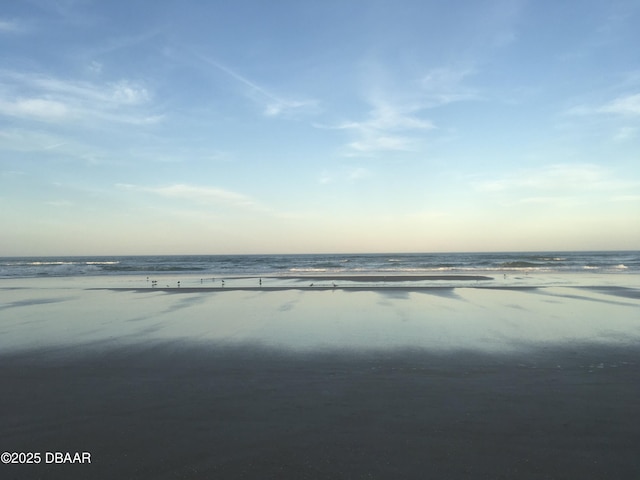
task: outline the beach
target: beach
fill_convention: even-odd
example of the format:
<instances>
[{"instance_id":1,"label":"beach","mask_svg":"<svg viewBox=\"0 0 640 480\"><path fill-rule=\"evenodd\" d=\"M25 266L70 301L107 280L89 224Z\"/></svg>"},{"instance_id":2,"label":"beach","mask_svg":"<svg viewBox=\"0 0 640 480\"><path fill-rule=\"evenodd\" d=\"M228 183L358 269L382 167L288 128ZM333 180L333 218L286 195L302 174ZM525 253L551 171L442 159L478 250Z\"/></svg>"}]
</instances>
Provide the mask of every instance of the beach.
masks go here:
<instances>
[{"instance_id":1,"label":"beach","mask_svg":"<svg viewBox=\"0 0 640 480\"><path fill-rule=\"evenodd\" d=\"M635 478L640 472L638 456L640 401L640 290L637 275L564 277L559 281L507 278L489 280L449 278L387 281L380 278L345 278L227 279L226 285L209 286L198 277L171 278L152 288L145 277L9 279L0 283L0 375L3 385L0 448L3 452L41 452L41 463L0 465L1 478L129 478L152 479L197 478L588 478ZM90 453L90 462L57 462L49 452Z\"/></svg>"}]
</instances>

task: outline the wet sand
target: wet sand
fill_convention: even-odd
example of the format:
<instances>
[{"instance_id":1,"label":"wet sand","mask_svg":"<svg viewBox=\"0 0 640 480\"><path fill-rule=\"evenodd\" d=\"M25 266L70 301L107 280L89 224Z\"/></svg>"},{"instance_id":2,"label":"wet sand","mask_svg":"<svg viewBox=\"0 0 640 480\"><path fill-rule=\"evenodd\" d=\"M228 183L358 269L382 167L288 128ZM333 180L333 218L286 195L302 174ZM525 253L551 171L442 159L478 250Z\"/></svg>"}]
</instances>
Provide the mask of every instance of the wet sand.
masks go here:
<instances>
[{"instance_id":1,"label":"wet sand","mask_svg":"<svg viewBox=\"0 0 640 480\"><path fill-rule=\"evenodd\" d=\"M191 478L520 478L579 478L583 479L634 478L640 473L640 460L638 456L640 405L640 354L637 349L613 349L584 345L506 355L453 352L438 355L424 351L292 353L253 346L179 345L171 343L70 351L31 352L2 358L0 370L3 383L2 415L2 449L14 451L90 451L91 465L2 465L3 478L133 478L156 479Z\"/></svg>"},{"instance_id":2,"label":"wet sand","mask_svg":"<svg viewBox=\"0 0 640 480\"><path fill-rule=\"evenodd\" d=\"M96 479L285 478L298 479L431 478L464 479L589 479L636 478L640 473L640 425L640 326L635 289L562 288L513 290L454 288L426 292L276 291L182 292L89 290L46 288L0 289L0 306L3 314L0 359L0 450L14 452L91 452L91 464L0 465L1 478Z\"/></svg>"}]
</instances>

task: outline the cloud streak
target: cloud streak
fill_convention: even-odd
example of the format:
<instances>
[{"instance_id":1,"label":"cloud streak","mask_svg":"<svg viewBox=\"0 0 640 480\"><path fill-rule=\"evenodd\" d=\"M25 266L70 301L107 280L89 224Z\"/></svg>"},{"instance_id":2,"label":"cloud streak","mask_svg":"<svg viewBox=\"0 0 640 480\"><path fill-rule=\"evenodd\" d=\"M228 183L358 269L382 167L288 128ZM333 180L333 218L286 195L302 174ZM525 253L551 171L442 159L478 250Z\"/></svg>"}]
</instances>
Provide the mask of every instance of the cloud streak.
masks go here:
<instances>
[{"instance_id":1,"label":"cloud streak","mask_svg":"<svg viewBox=\"0 0 640 480\"><path fill-rule=\"evenodd\" d=\"M230 68L202 54L196 54L197 58L206 64L214 67L243 86L247 88L247 96L260 104L263 108L263 115L271 117L285 116L300 112L304 112L315 111L318 106L318 102L314 100L297 100L282 97L261 86Z\"/></svg>"},{"instance_id":2,"label":"cloud streak","mask_svg":"<svg viewBox=\"0 0 640 480\"><path fill-rule=\"evenodd\" d=\"M116 188L120 190L134 191L153 194L161 197L179 199L185 200L196 203L210 205L224 205L241 208L259 208L259 206L251 197L221 188L200 186L184 184L176 184L158 187L151 187L128 184L117 184Z\"/></svg>"},{"instance_id":3,"label":"cloud streak","mask_svg":"<svg viewBox=\"0 0 640 480\"><path fill-rule=\"evenodd\" d=\"M11 101L6 101L0 100L0 113L9 116L34 119L46 121L52 121L61 120L69 117L70 113L70 108L64 103L59 101L42 98L19 98Z\"/></svg>"},{"instance_id":4,"label":"cloud streak","mask_svg":"<svg viewBox=\"0 0 640 480\"><path fill-rule=\"evenodd\" d=\"M602 113L608 113L622 115L640 115L640 94L633 94L619 97L599 108L598 111Z\"/></svg>"},{"instance_id":5,"label":"cloud streak","mask_svg":"<svg viewBox=\"0 0 640 480\"><path fill-rule=\"evenodd\" d=\"M87 118L111 122L139 125L160 122L164 116L152 113L150 109L152 94L142 83L129 80L100 84L81 81L64 80L56 77L39 74L31 74L4 70L0 70L0 115L15 117L29 120L51 121L86 122Z\"/></svg>"},{"instance_id":6,"label":"cloud streak","mask_svg":"<svg viewBox=\"0 0 640 480\"><path fill-rule=\"evenodd\" d=\"M597 115L606 114L622 116L636 116L640 115L640 93L634 93L620 96L608 102L598 106L580 105L571 108L565 113L569 115Z\"/></svg>"},{"instance_id":7,"label":"cloud streak","mask_svg":"<svg viewBox=\"0 0 640 480\"><path fill-rule=\"evenodd\" d=\"M347 155L370 155L379 152L407 152L419 150L425 133L438 127L431 119L425 118L428 112L432 109L457 102L477 100L480 98L475 91L463 85L464 80L475 72L471 69L460 69L448 67L442 67L429 70L415 81L382 89L378 84L383 80L372 80L366 100L371 107L365 120L343 122L332 126L315 125L322 128L330 128L351 132L353 138L347 145Z\"/></svg>"},{"instance_id":8,"label":"cloud streak","mask_svg":"<svg viewBox=\"0 0 640 480\"><path fill-rule=\"evenodd\" d=\"M481 99L477 92L473 89L464 85L465 79L476 73L474 69L466 68L439 67L428 71L420 80L421 91L420 95L422 104L424 108L431 108L445 105L456 102L477 100Z\"/></svg>"},{"instance_id":9,"label":"cloud streak","mask_svg":"<svg viewBox=\"0 0 640 480\"><path fill-rule=\"evenodd\" d=\"M601 166L592 164L556 164L537 169L520 170L491 180L471 182L477 192L499 195L513 195L520 197L519 202L534 204L560 204L561 199L565 204L567 200L576 201L579 196L585 195L608 195L612 200L615 196L619 196L624 192L640 188L640 183L636 181L621 180L613 176L611 172Z\"/></svg>"},{"instance_id":10,"label":"cloud streak","mask_svg":"<svg viewBox=\"0 0 640 480\"><path fill-rule=\"evenodd\" d=\"M11 19L4 19L0 18L0 34L17 34L26 32L27 29L23 23L19 21Z\"/></svg>"},{"instance_id":11,"label":"cloud streak","mask_svg":"<svg viewBox=\"0 0 640 480\"><path fill-rule=\"evenodd\" d=\"M371 170L363 167L352 167L350 168L343 168L338 171L323 171L318 179L318 183L324 185L343 181L356 182L364 180L372 176Z\"/></svg>"},{"instance_id":12,"label":"cloud streak","mask_svg":"<svg viewBox=\"0 0 640 480\"><path fill-rule=\"evenodd\" d=\"M411 151L416 149L416 139L409 133L419 131L426 131L436 128L431 121L420 118L414 106L406 106L396 105L381 99L372 100L373 106L369 113L368 118L362 121L352 121L330 126L315 124L316 128L323 128L347 131L352 133L353 139L347 146L350 153L365 154L383 151Z\"/></svg>"}]
</instances>

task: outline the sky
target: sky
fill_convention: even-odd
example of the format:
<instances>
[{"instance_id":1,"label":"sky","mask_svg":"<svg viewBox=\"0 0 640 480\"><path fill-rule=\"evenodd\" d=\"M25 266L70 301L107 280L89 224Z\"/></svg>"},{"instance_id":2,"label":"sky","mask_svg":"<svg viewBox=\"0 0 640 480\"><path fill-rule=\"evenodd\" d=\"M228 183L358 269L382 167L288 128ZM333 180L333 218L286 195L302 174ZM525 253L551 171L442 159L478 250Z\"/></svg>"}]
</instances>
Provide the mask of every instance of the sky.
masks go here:
<instances>
[{"instance_id":1,"label":"sky","mask_svg":"<svg viewBox=\"0 0 640 480\"><path fill-rule=\"evenodd\" d=\"M636 0L459 0L448 2L429 0L190 0L7 0L0 11L0 256L73 255L594 250L640 250L640 28L640 3Z\"/></svg>"}]
</instances>

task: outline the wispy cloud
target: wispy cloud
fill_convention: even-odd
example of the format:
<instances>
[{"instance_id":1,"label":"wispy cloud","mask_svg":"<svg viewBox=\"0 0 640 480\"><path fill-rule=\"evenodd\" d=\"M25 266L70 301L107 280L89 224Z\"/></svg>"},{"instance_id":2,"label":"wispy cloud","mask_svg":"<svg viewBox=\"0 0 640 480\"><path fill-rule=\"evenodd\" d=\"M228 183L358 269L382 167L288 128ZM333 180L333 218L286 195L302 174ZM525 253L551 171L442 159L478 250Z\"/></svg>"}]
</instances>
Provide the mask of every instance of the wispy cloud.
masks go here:
<instances>
[{"instance_id":1,"label":"wispy cloud","mask_svg":"<svg viewBox=\"0 0 640 480\"><path fill-rule=\"evenodd\" d=\"M597 193L610 196L617 195L624 191L634 190L640 188L640 182L620 179L615 177L612 172L601 166L592 164L556 164L534 169L519 170L496 178L471 182L473 186L478 192L493 194L506 194L517 197L519 202L545 204L550 204L561 200L574 199L584 194L592 195Z\"/></svg>"},{"instance_id":2,"label":"wispy cloud","mask_svg":"<svg viewBox=\"0 0 640 480\"><path fill-rule=\"evenodd\" d=\"M587 125L591 132L596 128L599 135L607 135L610 141L620 144L636 139L640 130L636 127L640 114L640 93L636 93L640 77L636 72L625 80L625 84L633 83L635 88L629 89L630 85L624 85L624 89L628 92L603 102L582 103L567 109L561 113L562 122L557 126L563 129L579 129Z\"/></svg>"},{"instance_id":3,"label":"wispy cloud","mask_svg":"<svg viewBox=\"0 0 640 480\"><path fill-rule=\"evenodd\" d=\"M316 124L316 127L343 130L352 133L353 140L347 144L348 153L366 154L384 151L410 151L416 149L416 138L409 134L413 132L430 130L436 128L430 120L420 118L419 113L420 109L413 105L396 105L379 98L370 100L373 107L368 114L368 118L361 121L352 121L330 126Z\"/></svg>"},{"instance_id":4,"label":"wispy cloud","mask_svg":"<svg viewBox=\"0 0 640 480\"><path fill-rule=\"evenodd\" d=\"M323 184L329 184L344 181L353 182L360 181L372 176L372 173L370 169L362 167L341 168L339 171L323 171L318 179L318 183Z\"/></svg>"},{"instance_id":5,"label":"wispy cloud","mask_svg":"<svg viewBox=\"0 0 640 480\"><path fill-rule=\"evenodd\" d=\"M201 54L196 54L198 59L208 65L214 67L218 70L224 73L245 88L247 96L260 105L263 109L263 114L270 117L285 116L297 113L305 113L317 111L318 105L318 101L309 99L295 99L279 95L251 80L245 76L215 60Z\"/></svg>"},{"instance_id":6,"label":"wispy cloud","mask_svg":"<svg viewBox=\"0 0 640 480\"><path fill-rule=\"evenodd\" d=\"M621 127L616 133L613 138L616 142L624 142L630 140L634 138L638 135L638 128L632 127Z\"/></svg>"},{"instance_id":7,"label":"wispy cloud","mask_svg":"<svg viewBox=\"0 0 640 480\"><path fill-rule=\"evenodd\" d=\"M468 68L440 67L431 70L424 75L420 82L422 93L422 102L425 108L440 106L456 102L478 100L481 98L477 91L470 87L465 85L465 80L476 73L474 69Z\"/></svg>"},{"instance_id":8,"label":"wispy cloud","mask_svg":"<svg viewBox=\"0 0 640 480\"><path fill-rule=\"evenodd\" d=\"M41 132L34 130L12 129L2 129L0 132L0 149L19 151L40 152L50 150L54 150L68 143L60 137L47 132Z\"/></svg>"},{"instance_id":9,"label":"wispy cloud","mask_svg":"<svg viewBox=\"0 0 640 480\"><path fill-rule=\"evenodd\" d=\"M521 170L495 179L476 183L476 188L483 191L501 191L526 188L541 190L579 188L589 188L611 186L608 173L602 166L588 164L556 164L537 169Z\"/></svg>"},{"instance_id":10,"label":"wispy cloud","mask_svg":"<svg viewBox=\"0 0 640 480\"><path fill-rule=\"evenodd\" d=\"M28 29L24 22L18 20L10 19L6 19L0 18L0 34L10 34L25 33Z\"/></svg>"},{"instance_id":11,"label":"wispy cloud","mask_svg":"<svg viewBox=\"0 0 640 480\"><path fill-rule=\"evenodd\" d=\"M11 179L25 175L25 172L21 171L13 170L4 171L0 170L0 177L7 178L13 178Z\"/></svg>"},{"instance_id":12,"label":"wispy cloud","mask_svg":"<svg viewBox=\"0 0 640 480\"><path fill-rule=\"evenodd\" d=\"M573 115L595 115L608 114L630 116L640 115L640 93L634 93L621 96L603 104L597 105L586 105L584 104L575 106L567 110L564 114Z\"/></svg>"},{"instance_id":13,"label":"wispy cloud","mask_svg":"<svg viewBox=\"0 0 640 480\"><path fill-rule=\"evenodd\" d=\"M348 121L332 125L316 125L317 127L343 130L352 133L352 139L347 145L347 155L368 155L388 151L414 151L419 150L425 132L437 128L433 121L427 117L429 110L456 102L476 100L480 98L474 90L464 85L464 80L475 72L473 70L448 67L442 67L430 70L413 81L394 85L383 88L373 79L371 87L367 89L366 101L370 108L364 120Z\"/></svg>"},{"instance_id":14,"label":"wispy cloud","mask_svg":"<svg viewBox=\"0 0 640 480\"><path fill-rule=\"evenodd\" d=\"M259 204L249 196L228 190L215 187L202 186L183 184L178 184L156 187L152 187L127 184L117 184L116 188L123 190L134 191L152 194L167 198L172 198L185 200L201 204L212 205L224 205L243 208L260 208Z\"/></svg>"},{"instance_id":15,"label":"wispy cloud","mask_svg":"<svg viewBox=\"0 0 640 480\"><path fill-rule=\"evenodd\" d=\"M64 119L70 117L70 108L64 103L59 101L42 98L19 98L14 100L6 101L0 99L0 114L16 117L37 119L48 121L52 121Z\"/></svg>"},{"instance_id":16,"label":"wispy cloud","mask_svg":"<svg viewBox=\"0 0 640 480\"><path fill-rule=\"evenodd\" d=\"M639 94L635 94L619 97L599 108L597 112L625 115L640 115L640 92Z\"/></svg>"},{"instance_id":17,"label":"wispy cloud","mask_svg":"<svg viewBox=\"0 0 640 480\"><path fill-rule=\"evenodd\" d=\"M60 136L45 130L16 128L0 130L0 151L11 152L27 152L32 153L42 159L51 157L64 158L65 162L71 159L90 165L102 164L109 159L110 155L101 148L84 143L80 140Z\"/></svg>"},{"instance_id":18,"label":"wispy cloud","mask_svg":"<svg viewBox=\"0 0 640 480\"><path fill-rule=\"evenodd\" d=\"M353 154L355 152L364 154L383 151L416 151L416 141L413 137L386 134L376 130L372 129L365 124L360 130L360 139L349 143L348 147Z\"/></svg>"},{"instance_id":19,"label":"wispy cloud","mask_svg":"<svg viewBox=\"0 0 640 480\"><path fill-rule=\"evenodd\" d=\"M124 79L118 82L102 83L92 83L83 81L67 80L42 74L35 74L2 70L0 74L0 115L45 121L84 121L88 118L120 123L139 124L157 123L163 116L156 114L150 109L153 95L143 83Z\"/></svg>"}]
</instances>

